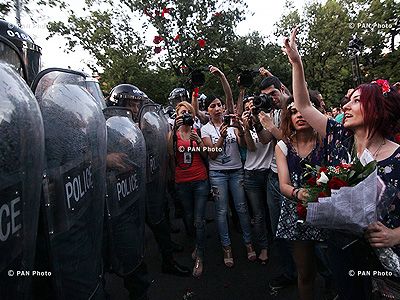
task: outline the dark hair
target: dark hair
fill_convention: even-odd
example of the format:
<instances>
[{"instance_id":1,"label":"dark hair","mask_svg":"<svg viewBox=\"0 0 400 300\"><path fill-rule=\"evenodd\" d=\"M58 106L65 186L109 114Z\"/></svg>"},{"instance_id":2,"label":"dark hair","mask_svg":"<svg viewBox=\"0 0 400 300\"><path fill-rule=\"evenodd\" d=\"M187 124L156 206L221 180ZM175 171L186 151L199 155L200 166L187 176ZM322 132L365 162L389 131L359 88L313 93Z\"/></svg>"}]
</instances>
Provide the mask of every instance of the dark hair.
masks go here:
<instances>
[{"instance_id":1,"label":"dark hair","mask_svg":"<svg viewBox=\"0 0 400 300\"><path fill-rule=\"evenodd\" d=\"M294 127L291 120L291 112L287 107L287 106L293 102L294 102L294 100L293 96L290 96L287 101L286 103L286 108L285 106L282 110L281 121L281 125L280 127L282 131L284 138L289 139L292 135L294 131ZM321 111L321 106L319 100L314 96L310 94L309 93L310 100L315 107L319 110Z\"/></svg>"},{"instance_id":2,"label":"dark hair","mask_svg":"<svg viewBox=\"0 0 400 300\"><path fill-rule=\"evenodd\" d=\"M224 104L223 100L219 97L215 95L207 95L207 97L205 101L205 108L208 109L208 108L213 101L217 99L219 99L220 100L222 104Z\"/></svg>"},{"instance_id":3,"label":"dark hair","mask_svg":"<svg viewBox=\"0 0 400 300\"><path fill-rule=\"evenodd\" d=\"M395 133L394 131L399 127L400 123L399 117L400 113L400 94L391 87L389 93L388 91L384 97L381 87L375 83L369 84L362 84L355 89L351 95L353 95L356 90L360 90L360 99L364 123L368 128L369 132L367 136L372 137L377 132L384 137L388 137Z\"/></svg>"},{"instance_id":4,"label":"dark hair","mask_svg":"<svg viewBox=\"0 0 400 300\"><path fill-rule=\"evenodd\" d=\"M273 86L277 89L280 90L282 86L282 84L280 80L276 77L274 76L270 76L263 79L260 84L260 90L263 90L271 86Z\"/></svg>"}]
</instances>

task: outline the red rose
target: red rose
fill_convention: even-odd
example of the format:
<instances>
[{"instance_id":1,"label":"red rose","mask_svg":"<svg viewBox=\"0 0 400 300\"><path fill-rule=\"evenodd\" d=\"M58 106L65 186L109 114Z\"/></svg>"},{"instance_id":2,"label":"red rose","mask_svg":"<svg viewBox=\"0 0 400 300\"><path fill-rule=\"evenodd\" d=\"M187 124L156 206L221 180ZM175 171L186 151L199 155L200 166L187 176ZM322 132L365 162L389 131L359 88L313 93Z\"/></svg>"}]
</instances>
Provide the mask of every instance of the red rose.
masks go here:
<instances>
[{"instance_id":1,"label":"red rose","mask_svg":"<svg viewBox=\"0 0 400 300\"><path fill-rule=\"evenodd\" d=\"M163 41L163 38L160 36L155 36L153 40L153 43L158 44L162 41Z\"/></svg>"},{"instance_id":2,"label":"red rose","mask_svg":"<svg viewBox=\"0 0 400 300\"><path fill-rule=\"evenodd\" d=\"M326 175L328 173L328 169L325 167L321 167L318 172L320 173L324 172Z\"/></svg>"},{"instance_id":3,"label":"red rose","mask_svg":"<svg viewBox=\"0 0 400 300\"><path fill-rule=\"evenodd\" d=\"M206 44L206 41L204 39L200 39L199 41L198 39L198 43L200 47L200 48L204 48Z\"/></svg>"},{"instance_id":4,"label":"red rose","mask_svg":"<svg viewBox=\"0 0 400 300\"><path fill-rule=\"evenodd\" d=\"M334 177L328 182L328 186L331 190L334 189L340 189L342 187L348 186L348 183L336 177Z\"/></svg>"},{"instance_id":5,"label":"red rose","mask_svg":"<svg viewBox=\"0 0 400 300\"><path fill-rule=\"evenodd\" d=\"M173 40L176 41L178 41L180 39L180 35L178 33Z\"/></svg>"},{"instance_id":6,"label":"red rose","mask_svg":"<svg viewBox=\"0 0 400 300\"><path fill-rule=\"evenodd\" d=\"M297 205L296 210L297 208L297 212L299 219L304 220L306 220L306 216L307 212L305 205L304 207L301 202L298 202Z\"/></svg>"},{"instance_id":7,"label":"red rose","mask_svg":"<svg viewBox=\"0 0 400 300\"><path fill-rule=\"evenodd\" d=\"M330 193L326 191L322 191L320 192L319 193L317 197L319 198L328 197L330 196Z\"/></svg>"},{"instance_id":8,"label":"red rose","mask_svg":"<svg viewBox=\"0 0 400 300\"><path fill-rule=\"evenodd\" d=\"M159 53L162 51L162 47L157 46L157 47L154 48L154 52L158 54Z\"/></svg>"},{"instance_id":9,"label":"red rose","mask_svg":"<svg viewBox=\"0 0 400 300\"><path fill-rule=\"evenodd\" d=\"M312 177L307 180L307 184L309 184L311 186L315 186L316 184L316 178L314 177Z\"/></svg>"}]
</instances>

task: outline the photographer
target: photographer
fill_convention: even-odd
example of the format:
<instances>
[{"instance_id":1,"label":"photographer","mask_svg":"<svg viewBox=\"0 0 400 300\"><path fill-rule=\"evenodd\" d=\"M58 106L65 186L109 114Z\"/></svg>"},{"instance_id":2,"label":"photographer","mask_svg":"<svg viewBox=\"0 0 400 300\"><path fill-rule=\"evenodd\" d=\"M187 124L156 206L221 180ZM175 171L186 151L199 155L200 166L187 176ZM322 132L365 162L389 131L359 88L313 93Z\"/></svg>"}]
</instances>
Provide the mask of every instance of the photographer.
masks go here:
<instances>
[{"instance_id":1,"label":"photographer","mask_svg":"<svg viewBox=\"0 0 400 300\"><path fill-rule=\"evenodd\" d=\"M202 274L205 245L206 238L205 233L205 212L209 191L208 175L206 166L204 162L206 154L203 150L204 145L202 140L197 133L192 127L194 123L194 109L188 102L184 101L177 104L176 109L176 115L173 133L170 131L168 151L170 155L171 161L175 163L175 188L177 195L183 206L184 210L184 219L189 231L194 237L194 230L196 234L196 246L193 257L196 261L192 273L194 277L198 277Z\"/></svg>"},{"instance_id":2,"label":"photographer","mask_svg":"<svg viewBox=\"0 0 400 300\"><path fill-rule=\"evenodd\" d=\"M224 117L224 113L222 101L216 97L208 97L206 101L206 106L210 117L210 121L202 127L201 131L204 144L209 148L209 163L211 188L215 202L219 234L223 248L224 259L224 263L228 268L234 265L227 221L229 189L232 195L236 210L238 214L243 233L243 237L247 250L247 256L249 260L256 260L256 255L252 247L250 222L243 185L243 170L238 145L243 143L243 129L239 123L236 116L228 115ZM232 93L228 82L224 74L217 67L211 67L209 71L220 78L225 92L227 109L229 114L233 112L233 106Z\"/></svg>"},{"instance_id":3,"label":"photographer","mask_svg":"<svg viewBox=\"0 0 400 300\"><path fill-rule=\"evenodd\" d=\"M244 167L245 171L244 184L245 190L253 213L254 221L254 225L255 241L261 250L258 258L261 264L266 264L268 261L268 250L267 231L266 218L267 196L267 186L269 169L274 154L273 147L273 143L262 144L258 135L261 131L257 131L254 127L256 119L252 114L251 107L253 98L248 98L244 100L244 106L245 110L242 116L244 127L244 135L247 151L246 161Z\"/></svg>"},{"instance_id":4,"label":"photographer","mask_svg":"<svg viewBox=\"0 0 400 300\"><path fill-rule=\"evenodd\" d=\"M283 138L282 133L280 129L281 115L282 108L286 103L290 95L288 90L276 76L268 76L262 80L260 87L261 93L272 97L274 107L269 114L262 111L258 115L261 123L264 128L259 134L261 143L265 144L272 139L275 148L275 143ZM283 273L272 279L269 284L270 290L275 290L280 289L296 282L296 271L294 262L291 253L291 247L284 239L275 239L276 247L280 254L280 262L283 268ZM268 177L267 190L267 198L268 210L270 215L271 227L274 237L276 236L277 227L279 219L282 202L282 196L280 192L276 160L274 155L270 165L270 169ZM260 69L261 75L267 75L266 70ZM261 139L262 133L267 138Z\"/></svg>"}]
</instances>

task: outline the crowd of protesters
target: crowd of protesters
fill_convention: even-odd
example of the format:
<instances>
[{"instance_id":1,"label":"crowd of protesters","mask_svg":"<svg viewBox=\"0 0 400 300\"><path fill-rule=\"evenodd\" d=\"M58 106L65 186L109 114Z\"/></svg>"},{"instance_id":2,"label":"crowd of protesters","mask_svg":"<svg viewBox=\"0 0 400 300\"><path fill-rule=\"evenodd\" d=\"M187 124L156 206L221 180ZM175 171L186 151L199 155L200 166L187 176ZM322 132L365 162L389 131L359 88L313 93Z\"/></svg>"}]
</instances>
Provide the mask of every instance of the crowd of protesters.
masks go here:
<instances>
[{"instance_id":1,"label":"crowd of protesters","mask_svg":"<svg viewBox=\"0 0 400 300\"><path fill-rule=\"evenodd\" d=\"M209 191L215 205L216 222L222 249L222 256L225 266L230 268L235 264L228 227L229 209L237 211L248 260L268 264L271 241L279 251L282 273L270 282L270 288L281 288L297 280L300 299L313 299L317 260L323 261L327 270L331 271L338 299L371 299L377 292L376 283L394 293L400 287L400 279L395 276L389 276L380 281L368 276L355 278L348 275L350 270L386 270L370 249L377 248L391 248L399 261L400 229L399 193L394 199L388 216L373 223L367 228L361 242L351 245L354 236L340 231L321 229L299 221L295 201L308 199L309 195L307 189L303 188L305 181L304 176L306 165L337 165L344 162L350 162L367 150L377 162L379 175L385 184L399 188L400 170L399 122L400 110L400 93L397 88L382 80L364 84L348 91L335 107L327 109L320 93L308 89L301 61L296 45L296 29L286 41L284 49L292 65L293 77L293 94L270 72L261 67L260 73L264 78L260 85L260 93L271 97L273 107L268 112L258 111L253 102L254 97L246 95L245 89L241 87L237 102L234 106L231 88L223 72L214 66L209 71L219 78L226 97L206 96L204 112L199 109L197 90L193 93L190 105L188 97L176 105L176 116L170 137L170 154L174 163L177 196L183 205L185 221L195 228L196 243L192 256L195 261L192 275L198 277L202 274L205 251L205 209ZM189 114L189 119L201 121L196 130L184 115ZM327 251L318 251L320 243L326 245ZM229 206L229 198L233 199L233 207Z\"/></svg>"}]
</instances>

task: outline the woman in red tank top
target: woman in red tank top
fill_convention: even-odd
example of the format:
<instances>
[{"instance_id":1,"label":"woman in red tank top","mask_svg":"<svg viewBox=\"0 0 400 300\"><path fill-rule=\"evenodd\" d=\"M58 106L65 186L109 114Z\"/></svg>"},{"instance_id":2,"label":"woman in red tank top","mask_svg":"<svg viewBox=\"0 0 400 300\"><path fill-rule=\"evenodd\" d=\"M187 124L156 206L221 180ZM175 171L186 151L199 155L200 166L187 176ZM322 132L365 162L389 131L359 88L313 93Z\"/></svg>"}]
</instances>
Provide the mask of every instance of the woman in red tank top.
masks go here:
<instances>
[{"instance_id":1,"label":"woman in red tank top","mask_svg":"<svg viewBox=\"0 0 400 300\"><path fill-rule=\"evenodd\" d=\"M208 179L208 173L205 161L207 154L202 140L197 133L192 127L194 120L194 109L188 102L184 101L177 104L176 109L176 117L173 130L170 134L169 141L169 152L171 161L175 166L175 175L176 193L184 208L184 220L189 229L188 231L196 234L196 248L191 257L195 260L193 271L193 276L198 277L202 274L205 244L205 212L208 196L210 189Z\"/></svg>"}]
</instances>

